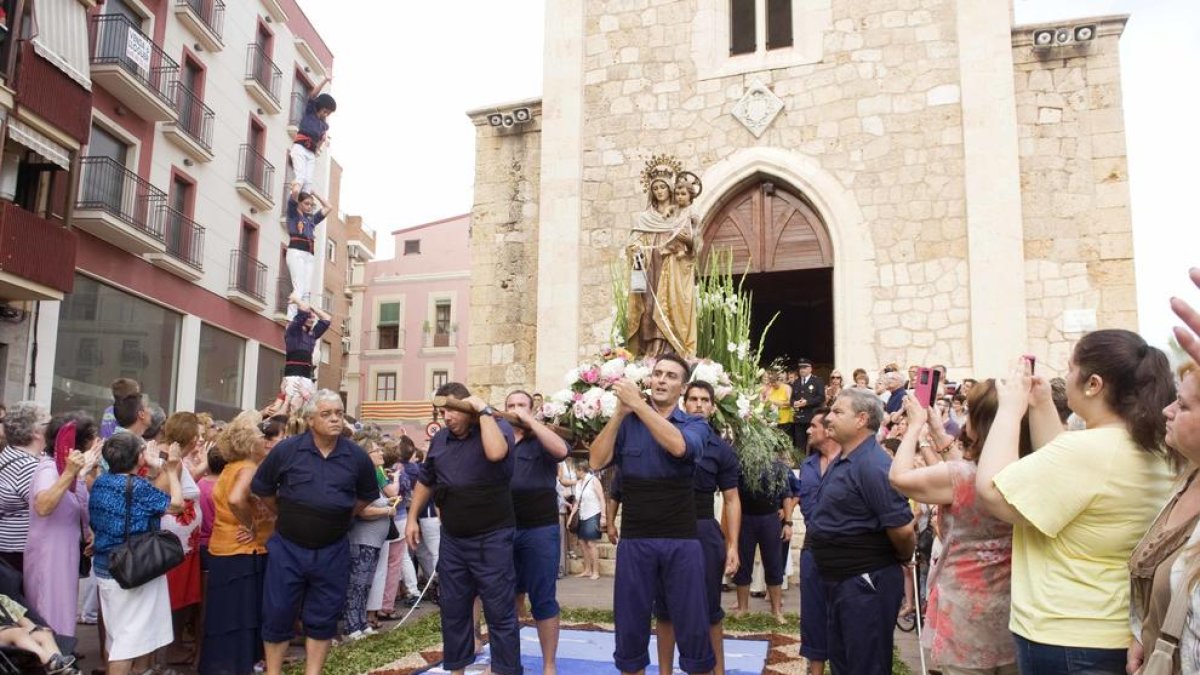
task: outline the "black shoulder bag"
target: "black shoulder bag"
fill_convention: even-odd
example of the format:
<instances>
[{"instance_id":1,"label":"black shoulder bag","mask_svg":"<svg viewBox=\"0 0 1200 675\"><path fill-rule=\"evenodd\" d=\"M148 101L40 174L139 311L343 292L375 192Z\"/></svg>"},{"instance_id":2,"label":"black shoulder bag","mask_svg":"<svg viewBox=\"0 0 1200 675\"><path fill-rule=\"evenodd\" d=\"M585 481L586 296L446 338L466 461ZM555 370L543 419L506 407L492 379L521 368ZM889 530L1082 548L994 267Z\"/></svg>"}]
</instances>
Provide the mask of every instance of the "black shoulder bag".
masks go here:
<instances>
[{"instance_id":1,"label":"black shoulder bag","mask_svg":"<svg viewBox=\"0 0 1200 675\"><path fill-rule=\"evenodd\" d=\"M125 495L126 512L124 529L125 537L124 542L112 549L109 555L109 573L122 589L136 588L162 575L183 561L184 553L180 540L173 533L155 528L148 532L129 536L132 505L133 476L127 476Z\"/></svg>"}]
</instances>

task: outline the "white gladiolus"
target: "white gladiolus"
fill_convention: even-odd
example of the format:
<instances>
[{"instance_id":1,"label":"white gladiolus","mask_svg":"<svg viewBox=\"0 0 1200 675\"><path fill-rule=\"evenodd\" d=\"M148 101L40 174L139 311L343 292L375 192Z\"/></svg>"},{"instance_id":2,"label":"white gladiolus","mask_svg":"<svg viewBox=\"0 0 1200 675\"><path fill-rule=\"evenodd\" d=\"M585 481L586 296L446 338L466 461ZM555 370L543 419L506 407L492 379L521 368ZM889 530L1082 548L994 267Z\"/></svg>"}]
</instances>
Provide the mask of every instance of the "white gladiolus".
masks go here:
<instances>
[{"instance_id":1,"label":"white gladiolus","mask_svg":"<svg viewBox=\"0 0 1200 675\"><path fill-rule=\"evenodd\" d=\"M751 403L748 397L743 394L739 394L737 401L737 406L738 416L743 419L749 419L751 412Z\"/></svg>"},{"instance_id":2,"label":"white gladiolus","mask_svg":"<svg viewBox=\"0 0 1200 675\"><path fill-rule=\"evenodd\" d=\"M692 380L704 381L714 385L720 384L723 373L723 369L720 364L713 362L702 362L695 365L693 369Z\"/></svg>"}]
</instances>

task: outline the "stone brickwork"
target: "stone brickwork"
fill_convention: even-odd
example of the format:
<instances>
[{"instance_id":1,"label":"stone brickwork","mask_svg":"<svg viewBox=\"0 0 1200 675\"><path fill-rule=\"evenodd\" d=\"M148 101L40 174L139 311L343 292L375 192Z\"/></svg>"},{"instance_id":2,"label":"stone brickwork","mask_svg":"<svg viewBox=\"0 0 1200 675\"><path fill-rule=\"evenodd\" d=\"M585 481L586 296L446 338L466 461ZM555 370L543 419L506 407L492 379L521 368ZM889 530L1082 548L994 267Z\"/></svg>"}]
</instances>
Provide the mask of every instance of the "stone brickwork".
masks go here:
<instances>
[{"instance_id":1,"label":"stone brickwork","mask_svg":"<svg viewBox=\"0 0 1200 675\"><path fill-rule=\"evenodd\" d=\"M533 122L510 128L490 126L487 120L488 109L469 113L477 128L476 175L471 234L472 275L471 280L468 386L472 392L497 405L510 389L528 387L533 375L537 306L537 250L540 158L541 154L540 105L532 103Z\"/></svg>"},{"instance_id":2,"label":"stone brickwork","mask_svg":"<svg viewBox=\"0 0 1200 675\"><path fill-rule=\"evenodd\" d=\"M1063 310L1095 307L1101 327L1135 325L1131 239L1117 53L1122 17L1103 19L1095 42L1053 59L1037 58L1028 45L1028 31L989 20L984 32L969 23L988 13L959 13L965 0L809 0L794 5L825 24L818 59L806 43L804 59L786 67L733 74L709 63L701 73L693 57L700 48L729 52L697 26L720 25L709 13L728 4L714 0L599 0L580 3L582 34L549 30L547 54L579 56L546 60L546 97L579 97L583 148L571 167L538 165L537 132L497 132L477 118L478 132L470 382L491 387L558 386L560 373L533 373L534 319L571 321L579 336L548 347L569 354L568 363L592 355L608 343L613 310L609 262L619 255L635 214L647 206L638 175L651 154L669 152L704 179L707 193L697 204L702 219L712 217L720 205L720 166L748 153L780 158L778 166L755 169L787 184L787 176L815 176L821 179L788 185L817 205L835 204L823 213L835 245L835 316L836 367L873 369L884 363L946 363L953 379L977 373L982 360L995 366L995 357L973 352L1019 351L1024 334L988 340L985 333L1009 316L1024 319L1025 299L1001 291L979 303L980 292L1003 273L1028 295L1028 347L1045 357L1049 370L1064 367L1072 335L1062 334ZM533 293L538 265L557 252L536 250L538 175L564 176L576 170L580 177L579 255L560 262L578 268L578 316L538 318ZM968 95L987 79L963 80L977 70L980 51L959 50L959 36L978 33L1000 46L1002 67L1014 67L1015 88L982 114L984 127L1000 129L1000 137L968 148L964 128ZM995 181L1021 187L1024 227L986 207L969 217L967 172L986 174L992 145L1020 155ZM758 139L730 113L754 82L763 82L785 103L783 109ZM1009 245L1009 260L1020 260L1023 239L1026 269L986 269L988 246ZM984 180L984 197L1017 210L1003 190L989 194ZM970 114L981 115L977 97Z\"/></svg>"},{"instance_id":3,"label":"stone brickwork","mask_svg":"<svg viewBox=\"0 0 1200 675\"><path fill-rule=\"evenodd\" d=\"M1127 163L1118 56L1119 22L1083 48L1067 48L1049 53L1032 49L1029 37L1035 27L1014 35L1014 57L1025 242L1029 341L1032 352L1043 355L1052 368L1066 363L1073 343L1081 334L1064 330L1063 311L1095 309L1097 327L1137 329L1136 301Z\"/></svg>"}]
</instances>

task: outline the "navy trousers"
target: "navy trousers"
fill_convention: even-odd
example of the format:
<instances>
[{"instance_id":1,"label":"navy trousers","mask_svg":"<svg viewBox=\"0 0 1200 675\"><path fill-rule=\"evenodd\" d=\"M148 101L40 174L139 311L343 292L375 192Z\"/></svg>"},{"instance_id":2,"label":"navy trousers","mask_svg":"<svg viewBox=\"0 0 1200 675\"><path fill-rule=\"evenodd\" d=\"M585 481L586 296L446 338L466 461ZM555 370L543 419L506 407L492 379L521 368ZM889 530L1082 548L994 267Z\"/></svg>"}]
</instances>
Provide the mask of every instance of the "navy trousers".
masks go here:
<instances>
[{"instance_id":1,"label":"navy trousers","mask_svg":"<svg viewBox=\"0 0 1200 675\"><path fill-rule=\"evenodd\" d=\"M1068 647L1044 644L1031 641L1019 635L1014 634L1017 651L1017 661L1020 672L1024 675L1120 675L1125 672L1126 649L1115 649Z\"/></svg>"},{"instance_id":2,"label":"navy trousers","mask_svg":"<svg viewBox=\"0 0 1200 675\"><path fill-rule=\"evenodd\" d=\"M743 515L738 544L740 564L739 568L733 579L736 586L745 586L750 585L755 557L755 547L759 550L762 560L765 582L769 586L777 586L782 584L784 562L781 555L783 550L781 543L782 524L777 512L763 515Z\"/></svg>"},{"instance_id":3,"label":"navy trousers","mask_svg":"<svg viewBox=\"0 0 1200 675\"><path fill-rule=\"evenodd\" d=\"M444 653L443 669L452 670L464 668L475 661L473 615L473 599L480 596L489 631L492 671L498 675L521 675L519 628L515 612L514 593L516 582L513 553L515 528L510 527L467 538L455 537L442 529L437 567Z\"/></svg>"},{"instance_id":4,"label":"navy trousers","mask_svg":"<svg viewBox=\"0 0 1200 675\"><path fill-rule=\"evenodd\" d=\"M800 654L811 661L827 661L827 650L828 614L824 583L821 577L814 558L810 550L805 549L801 551L800 564L800 595L801 617L800 633L801 639Z\"/></svg>"},{"instance_id":5,"label":"navy trousers","mask_svg":"<svg viewBox=\"0 0 1200 675\"><path fill-rule=\"evenodd\" d=\"M720 524L714 519L706 518L697 520L697 532L704 558L704 588L708 610L708 618L710 625L716 625L724 619L724 612L721 606L721 591L726 555L725 539ZM661 620L673 621L670 607L665 594L665 588L660 588L655 601L655 618Z\"/></svg>"},{"instance_id":6,"label":"navy trousers","mask_svg":"<svg viewBox=\"0 0 1200 675\"><path fill-rule=\"evenodd\" d=\"M851 673L855 675L890 675L891 671L895 623L904 593L903 571L898 563L874 571L839 580L825 580L828 615L828 661L833 673Z\"/></svg>"},{"instance_id":7,"label":"navy trousers","mask_svg":"<svg viewBox=\"0 0 1200 675\"><path fill-rule=\"evenodd\" d=\"M557 523L539 527L517 529L514 542L514 561L517 581L516 593L527 593L534 621L542 621L559 615L559 606L556 599L556 587L560 549L559 527Z\"/></svg>"},{"instance_id":8,"label":"navy trousers","mask_svg":"<svg viewBox=\"0 0 1200 675\"><path fill-rule=\"evenodd\" d=\"M680 657L679 667L687 673L707 673L715 668L715 658L710 641L706 593L695 592L703 587L705 574L703 553L699 539L621 539L618 545L614 591L615 640L614 663L621 672L638 672L650 664L648 649L653 601L661 588L672 618Z\"/></svg>"},{"instance_id":9,"label":"navy trousers","mask_svg":"<svg viewBox=\"0 0 1200 675\"><path fill-rule=\"evenodd\" d=\"M345 537L321 549L308 549L292 542L276 532L267 542L268 554L263 588L262 619L262 636L265 641L275 643L288 641L293 637L295 620L299 614L307 637L316 640L328 640L336 635L338 622L346 603L350 572L350 547Z\"/></svg>"}]
</instances>

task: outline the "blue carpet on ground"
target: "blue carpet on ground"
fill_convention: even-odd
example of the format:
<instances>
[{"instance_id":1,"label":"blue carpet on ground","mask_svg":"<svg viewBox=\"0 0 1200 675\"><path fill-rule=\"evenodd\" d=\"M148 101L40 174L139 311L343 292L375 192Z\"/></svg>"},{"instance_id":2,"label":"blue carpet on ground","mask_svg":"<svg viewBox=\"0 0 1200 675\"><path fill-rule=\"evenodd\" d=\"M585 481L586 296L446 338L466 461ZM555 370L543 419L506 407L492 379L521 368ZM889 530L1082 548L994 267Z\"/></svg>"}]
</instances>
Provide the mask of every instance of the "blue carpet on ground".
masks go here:
<instances>
[{"instance_id":1,"label":"blue carpet on ground","mask_svg":"<svg viewBox=\"0 0 1200 675\"><path fill-rule=\"evenodd\" d=\"M561 631L557 656L559 672L573 675L612 674L615 670L612 661L614 646L614 634L606 631L590 631L565 629ZM731 675L760 675L765 666L769 645L765 640L746 640L725 638L726 674ZM542 669L541 653L536 631L533 627L523 627L521 631L521 660L526 673L540 673ZM491 658L486 648L474 665L466 668L466 673L481 672ZM420 672L432 675L449 673L438 664ZM649 650L652 661L656 661L657 648L656 639L652 634ZM658 675L659 671L655 663L646 669L647 675Z\"/></svg>"}]
</instances>

